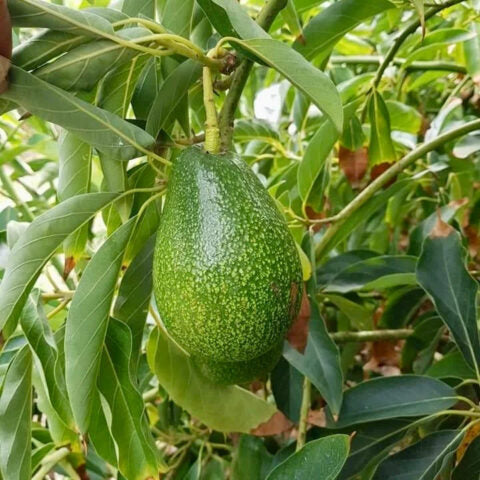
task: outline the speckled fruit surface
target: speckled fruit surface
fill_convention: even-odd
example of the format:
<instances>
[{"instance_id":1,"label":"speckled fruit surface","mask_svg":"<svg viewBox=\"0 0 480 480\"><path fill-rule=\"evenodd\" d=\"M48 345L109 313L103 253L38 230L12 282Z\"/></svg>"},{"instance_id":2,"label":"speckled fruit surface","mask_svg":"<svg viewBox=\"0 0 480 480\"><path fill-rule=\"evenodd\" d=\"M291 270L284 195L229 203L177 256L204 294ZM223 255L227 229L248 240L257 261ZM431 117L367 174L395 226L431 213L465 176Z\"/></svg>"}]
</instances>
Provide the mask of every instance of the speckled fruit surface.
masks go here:
<instances>
[{"instance_id":1,"label":"speckled fruit surface","mask_svg":"<svg viewBox=\"0 0 480 480\"><path fill-rule=\"evenodd\" d=\"M248 383L266 376L276 365L282 354L283 340L271 350L254 359L241 362L221 362L213 360L196 358L194 359L195 363L203 375L212 381L217 384L241 384Z\"/></svg>"},{"instance_id":2,"label":"speckled fruit surface","mask_svg":"<svg viewBox=\"0 0 480 480\"><path fill-rule=\"evenodd\" d=\"M233 154L211 155L194 146L183 151L172 167L165 204L157 236L154 263L154 288L157 306L167 330L183 348L193 355L213 360L234 362L251 360L271 350L284 336L300 306L302 274L297 250L285 221L269 194L247 164Z\"/></svg>"}]
</instances>

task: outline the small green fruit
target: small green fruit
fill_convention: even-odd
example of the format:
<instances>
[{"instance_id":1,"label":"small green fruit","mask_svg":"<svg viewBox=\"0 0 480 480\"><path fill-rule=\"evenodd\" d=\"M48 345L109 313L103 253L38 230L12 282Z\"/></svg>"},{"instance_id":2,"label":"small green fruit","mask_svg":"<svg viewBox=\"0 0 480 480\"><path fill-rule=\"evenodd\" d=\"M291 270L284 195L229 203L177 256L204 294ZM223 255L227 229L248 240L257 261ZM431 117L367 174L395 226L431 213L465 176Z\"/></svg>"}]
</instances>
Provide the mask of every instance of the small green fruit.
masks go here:
<instances>
[{"instance_id":1,"label":"small green fruit","mask_svg":"<svg viewBox=\"0 0 480 480\"><path fill-rule=\"evenodd\" d=\"M283 339L300 306L302 274L297 249L285 221L272 199L250 168L234 154L211 155L195 147L183 151L172 167L165 204L157 236L154 264L154 287L158 310L169 333L192 356L219 362L244 362L258 357L269 351Z\"/></svg>"}]
</instances>

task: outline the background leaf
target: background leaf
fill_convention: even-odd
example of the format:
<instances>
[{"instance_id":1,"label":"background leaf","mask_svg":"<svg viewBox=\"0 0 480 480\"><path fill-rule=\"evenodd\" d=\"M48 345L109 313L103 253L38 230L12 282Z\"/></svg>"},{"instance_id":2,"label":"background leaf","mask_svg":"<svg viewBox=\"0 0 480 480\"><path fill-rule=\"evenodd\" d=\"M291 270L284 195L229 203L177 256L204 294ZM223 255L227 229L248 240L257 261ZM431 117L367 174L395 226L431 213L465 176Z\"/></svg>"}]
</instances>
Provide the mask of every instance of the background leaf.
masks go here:
<instances>
[{"instance_id":1,"label":"background leaf","mask_svg":"<svg viewBox=\"0 0 480 480\"><path fill-rule=\"evenodd\" d=\"M2 445L0 452L0 471L4 479L19 480L29 480L31 476L31 432L32 410L32 358L29 347L25 345L14 357L6 373L0 397L0 437Z\"/></svg>"}]
</instances>

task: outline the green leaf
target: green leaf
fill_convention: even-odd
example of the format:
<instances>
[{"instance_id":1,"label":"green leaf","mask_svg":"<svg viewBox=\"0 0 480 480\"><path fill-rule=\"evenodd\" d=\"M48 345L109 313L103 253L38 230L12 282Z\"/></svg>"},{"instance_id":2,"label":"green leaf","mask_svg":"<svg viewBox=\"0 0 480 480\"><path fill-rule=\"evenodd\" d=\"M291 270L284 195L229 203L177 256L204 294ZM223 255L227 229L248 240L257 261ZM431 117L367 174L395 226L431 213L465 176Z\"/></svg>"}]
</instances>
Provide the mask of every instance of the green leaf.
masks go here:
<instances>
[{"instance_id":1,"label":"green leaf","mask_svg":"<svg viewBox=\"0 0 480 480\"><path fill-rule=\"evenodd\" d=\"M477 82L480 74L480 26L475 22L470 23L470 31L474 33L474 37L463 44L464 53L465 57L465 61L468 74Z\"/></svg>"},{"instance_id":2,"label":"green leaf","mask_svg":"<svg viewBox=\"0 0 480 480\"><path fill-rule=\"evenodd\" d=\"M477 313L476 298L478 290L478 284L470 275L465 265L465 258L459 234L452 228L447 226L440 230L436 227L424 243L422 253L417 264L417 279L432 300L438 313L448 327L459 349L463 354L468 364L476 370L478 376L480 360L480 347L477 320Z\"/></svg>"},{"instance_id":3,"label":"green leaf","mask_svg":"<svg viewBox=\"0 0 480 480\"><path fill-rule=\"evenodd\" d=\"M464 480L468 478L477 479L480 475L480 437L476 437L470 445L459 463L453 472L452 480Z\"/></svg>"},{"instance_id":4,"label":"green leaf","mask_svg":"<svg viewBox=\"0 0 480 480\"><path fill-rule=\"evenodd\" d=\"M191 60L187 60L178 66L165 80L162 84L151 107L147 120L146 129L149 133L155 137L173 121L171 115L179 105L190 87L200 78L202 70L200 63Z\"/></svg>"},{"instance_id":5,"label":"green leaf","mask_svg":"<svg viewBox=\"0 0 480 480\"><path fill-rule=\"evenodd\" d=\"M236 40L233 42L237 43L283 75L296 87L308 96L315 105L327 115L339 132L342 130L343 120L343 110L339 94L330 79L321 71L307 61L289 46L276 40L268 38L258 38L247 40Z\"/></svg>"},{"instance_id":6,"label":"green leaf","mask_svg":"<svg viewBox=\"0 0 480 480\"><path fill-rule=\"evenodd\" d=\"M285 8L281 12L281 14L286 24L287 24L291 34L298 38L302 37L303 31L300 17L295 7L295 4L293 0L287 0L287 4Z\"/></svg>"},{"instance_id":7,"label":"green leaf","mask_svg":"<svg viewBox=\"0 0 480 480\"><path fill-rule=\"evenodd\" d=\"M140 150L145 150L153 145L154 139L143 130L108 112L91 105L79 99L67 92L45 82L17 67L11 66L9 89L1 96L17 103L32 113L46 120L61 126L75 134L80 138L100 151L120 160L127 160L140 156Z\"/></svg>"},{"instance_id":8,"label":"green leaf","mask_svg":"<svg viewBox=\"0 0 480 480\"><path fill-rule=\"evenodd\" d=\"M64 130L58 139L59 147L59 174L57 190L57 195L60 202L77 195L88 193L90 188L90 183L92 163L92 148L87 144L75 135ZM83 255L88 239L88 223L66 239L64 246L64 252L67 259L72 258L76 261Z\"/></svg>"},{"instance_id":9,"label":"green leaf","mask_svg":"<svg viewBox=\"0 0 480 480\"><path fill-rule=\"evenodd\" d=\"M243 39L262 38L269 38L269 36L248 14L242 6L235 0L198 0L198 3L211 23L220 34L224 37L231 36Z\"/></svg>"},{"instance_id":10,"label":"green leaf","mask_svg":"<svg viewBox=\"0 0 480 480\"><path fill-rule=\"evenodd\" d=\"M310 195L315 184L325 167L328 158L339 136L338 132L331 121L324 121L309 142L297 172L297 181L299 193L302 199L304 204L307 204Z\"/></svg>"},{"instance_id":11,"label":"green leaf","mask_svg":"<svg viewBox=\"0 0 480 480\"><path fill-rule=\"evenodd\" d=\"M158 478L160 470L165 471L160 462L156 446L148 426L143 399L135 384L134 376L131 367L132 345L132 337L129 327L117 320L111 319L109 323L97 383L99 391L107 403L111 417L109 426L118 450L118 461L119 469L126 478L133 480L144 480L148 478Z\"/></svg>"},{"instance_id":12,"label":"green leaf","mask_svg":"<svg viewBox=\"0 0 480 480\"><path fill-rule=\"evenodd\" d=\"M441 379L448 378L469 379L475 379L475 372L466 362L461 352L454 350L456 351L450 352L434 364L427 370L426 374L433 377Z\"/></svg>"},{"instance_id":13,"label":"green leaf","mask_svg":"<svg viewBox=\"0 0 480 480\"><path fill-rule=\"evenodd\" d=\"M47 82L65 90L90 90L104 77L106 73L133 59L139 52L107 39L101 39L77 46L55 60L43 66L35 71L35 76ZM119 38L139 42L139 39L147 37L152 34L149 30L139 27L133 27L120 30L117 34Z\"/></svg>"},{"instance_id":14,"label":"green leaf","mask_svg":"<svg viewBox=\"0 0 480 480\"><path fill-rule=\"evenodd\" d=\"M272 390L278 409L294 422L298 423L299 420L303 389L303 376L296 368L291 365L282 357L270 375Z\"/></svg>"},{"instance_id":15,"label":"green leaf","mask_svg":"<svg viewBox=\"0 0 480 480\"><path fill-rule=\"evenodd\" d=\"M338 476L345 462L349 452L349 437L346 435L332 435L327 437L312 441L308 443L299 451L292 455L285 461L279 465L268 475L267 480L308 480L314 478L320 478L323 480L335 480Z\"/></svg>"},{"instance_id":16,"label":"green leaf","mask_svg":"<svg viewBox=\"0 0 480 480\"><path fill-rule=\"evenodd\" d=\"M132 356L135 365L140 351L146 319L152 293L152 270L155 240L155 237L151 237L143 248L128 267L122 279L115 304L113 314L115 318L124 322L130 327L132 334L133 352Z\"/></svg>"},{"instance_id":17,"label":"green leaf","mask_svg":"<svg viewBox=\"0 0 480 480\"><path fill-rule=\"evenodd\" d=\"M1 443L0 456L0 473L5 480L31 480L31 430L32 408L32 357L29 347L25 345L15 356L10 364L4 379L0 399L0 439Z\"/></svg>"},{"instance_id":18,"label":"green leaf","mask_svg":"<svg viewBox=\"0 0 480 480\"><path fill-rule=\"evenodd\" d=\"M91 12L75 10L61 5L57 5L45 2L41 0L8 0L8 6L10 13L13 26L20 27L29 27L48 28L53 30L64 31L69 33L78 35L97 36L103 33L114 35L114 31L110 22L98 15Z\"/></svg>"},{"instance_id":19,"label":"green leaf","mask_svg":"<svg viewBox=\"0 0 480 480\"><path fill-rule=\"evenodd\" d=\"M404 419L393 419L395 420L379 421L366 424L355 427L355 434L351 442L351 447L350 454L339 477L339 480L346 480L355 476L369 465L373 463L383 452L387 451L404 438L409 428L412 424L411 421Z\"/></svg>"},{"instance_id":20,"label":"green leaf","mask_svg":"<svg viewBox=\"0 0 480 480\"><path fill-rule=\"evenodd\" d=\"M75 420L82 432L86 432L89 425L95 387L100 366L101 355L108 324L110 310L117 280L120 270L126 245L130 238L135 219L132 219L112 234L99 249L87 266L82 276L71 304L66 322L65 345L66 379L67 388Z\"/></svg>"},{"instance_id":21,"label":"green leaf","mask_svg":"<svg viewBox=\"0 0 480 480\"><path fill-rule=\"evenodd\" d=\"M147 355L150 366L173 401L211 428L223 432L240 432L249 433L250 430L267 421L276 411L275 407L248 391L236 386L221 386L213 384L202 376L189 356L185 353L158 328L152 331L147 347Z\"/></svg>"},{"instance_id":22,"label":"green leaf","mask_svg":"<svg viewBox=\"0 0 480 480\"><path fill-rule=\"evenodd\" d=\"M263 480L266 476L272 460L272 455L268 452L262 439L253 436L241 435L235 454L232 467L232 480Z\"/></svg>"},{"instance_id":23,"label":"green leaf","mask_svg":"<svg viewBox=\"0 0 480 480\"><path fill-rule=\"evenodd\" d=\"M340 271L329 280L325 287L326 292L346 293L359 290L370 290L381 287L381 281L385 281L389 279L388 286L393 285L392 280L399 280L401 285L406 280L413 280L414 285L416 282L414 277L417 257L402 255L386 255L384 256L378 256L357 262Z\"/></svg>"},{"instance_id":24,"label":"green leaf","mask_svg":"<svg viewBox=\"0 0 480 480\"><path fill-rule=\"evenodd\" d=\"M38 291L29 296L21 317L21 325L33 353L35 362L35 368L33 380L38 397L38 403L40 410L46 414L49 422L49 428L53 439L57 445L69 444L76 446L77 450L81 451L74 421L67 394L64 373L59 358L58 348L43 311L41 304L41 298Z\"/></svg>"},{"instance_id":25,"label":"green leaf","mask_svg":"<svg viewBox=\"0 0 480 480\"><path fill-rule=\"evenodd\" d=\"M425 9L424 0L411 0L418 14L422 28L422 35L424 38L425 34Z\"/></svg>"},{"instance_id":26,"label":"green leaf","mask_svg":"<svg viewBox=\"0 0 480 480\"><path fill-rule=\"evenodd\" d=\"M115 199L117 194L96 193L77 196L62 203L35 219L15 245L11 253L0 288L0 329L7 326L10 333L14 330L19 315L30 291L44 265L67 236L83 225L99 211Z\"/></svg>"},{"instance_id":27,"label":"green leaf","mask_svg":"<svg viewBox=\"0 0 480 480\"><path fill-rule=\"evenodd\" d=\"M283 354L287 361L291 364L304 375L309 378L322 395L334 414L338 413L340 409L342 401L343 377L341 369L338 349L328 334L317 303L311 299L310 303L311 307L311 313L307 345L303 355L285 342Z\"/></svg>"},{"instance_id":28,"label":"green leaf","mask_svg":"<svg viewBox=\"0 0 480 480\"><path fill-rule=\"evenodd\" d=\"M122 11L127 15L131 17L140 17L144 16L151 19L155 19L155 0L124 0L122 7Z\"/></svg>"},{"instance_id":29,"label":"green leaf","mask_svg":"<svg viewBox=\"0 0 480 480\"><path fill-rule=\"evenodd\" d=\"M426 296L422 288L408 286L397 290L390 295L387 299L384 311L380 320L379 326L385 328L402 328L410 322L422 303L424 302Z\"/></svg>"},{"instance_id":30,"label":"green leaf","mask_svg":"<svg viewBox=\"0 0 480 480\"><path fill-rule=\"evenodd\" d=\"M369 163L372 166L383 163L392 163L397 160L395 150L391 136L391 129L389 113L382 95L375 89L371 95L368 102L368 111L370 123Z\"/></svg>"},{"instance_id":31,"label":"green leaf","mask_svg":"<svg viewBox=\"0 0 480 480\"><path fill-rule=\"evenodd\" d=\"M277 131L271 127L269 123L265 121L253 118L251 119L240 119L235 122L234 140L240 143L249 142L255 140L271 144L275 148L280 149L283 147L279 140L279 136Z\"/></svg>"},{"instance_id":32,"label":"green leaf","mask_svg":"<svg viewBox=\"0 0 480 480\"><path fill-rule=\"evenodd\" d=\"M414 134L418 134L422 125L422 116L415 108L400 102L392 100L386 100L386 104L388 111L392 130L397 130Z\"/></svg>"},{"instance_id":33,"label":"green leaf","mask_svg":"<svg viewBox=\"0 0 480 480\"><path fill-rule=\"evenodd\" d=\"M455 451L464 435L464 430L445 430L431 434L415 444L389 457L380 464L372 480L396 480L400 478L403 480L435 480L448 466L454 455Z\"/></svg>"},{"instance_id":34,"label":"green leaf","mask_svg":"<svg viewBox=\"0 0 480 480\"><path fill-rule=\"evenodd\" d=\"M335 426L339 428L360 423L399 417L412 417L428 415L450 407L456 403L455 391L443 382L431 378L412 375L403 375L396 377L381 377L363 382L345 392L343 402L338 421Z\"/></svg>"},{"instance_id":35,"label":"green leaf","mask_svg":"<svg viewBox=\"0 0 480 480\"><path fill-rule=\"evenodd\" d=\"M13 52L12 60L14 64L26 70L32 70L37 68L63 53L67 52L81 44L88 41L88 37L80 36L64 32L47 30L24 41L15 48Z\"/></svg>"},{"instance_id":36,"label":"green leaf","mask_svg":"<svg viewBox=\"0 0 480 480\"><path fill-rule=\"evenodd\" d=\"M194 6L194 0L184 0L180 3L176 0L167 0L162 13L162 25L170 31L186 38L190 37L192 25Z\"/></svg>"},{"instance_id":37,"label":"green leaf","mask_svg":"<svg viewBox=\"0 0 480 480\"><path fill-rule=\"evenodd\" d=\"M395 8L394 4L386 0L377 0L373 2L366 2L362 0L341 0L333 4L314 17L306 26L303 33L304 38L303 42L297 40L294 45L295 49L308 59L311 59L321 54L321 59L326 58L335 44L345 35L365 20L391 8Z\"/></svg>"}]
</instances>

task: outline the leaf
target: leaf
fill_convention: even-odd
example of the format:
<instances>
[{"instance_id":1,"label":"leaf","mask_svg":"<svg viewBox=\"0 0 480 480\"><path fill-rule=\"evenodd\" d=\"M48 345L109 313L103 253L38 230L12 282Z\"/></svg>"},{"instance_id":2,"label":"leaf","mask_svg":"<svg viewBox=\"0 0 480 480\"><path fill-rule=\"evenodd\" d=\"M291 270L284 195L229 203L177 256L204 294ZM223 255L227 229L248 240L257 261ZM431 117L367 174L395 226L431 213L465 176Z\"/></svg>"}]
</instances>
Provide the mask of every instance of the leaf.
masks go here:
<instances>
[{"instance_id":1,"label":"leaf","mask_svg":"<svg viewBox=\"0 0 480 480\"><path fill-rule=\"evenodd\" d=\"M77 195L88 193L90 188L90 183L92 163L92 151L91 147L76 136L64 130L58 139L59 147L59 174L57 190L57 195L60 202ZM66 259L73 258L76 262L84 253L88 238L88 225L86 225L67 238L64 244L64 251Z\"/></svg>"},{"instance_id":2,"label":"leaf","mask_svg":"<svg viewBox=\"0 0 480 480\"><path fill-rule=\"evenodd\" d=\"M272 456L267 450L263 441L259 438L251 436L243 435L240 438L235 454L232 467L232 480L263 480L266 476L272 460Z\"/></svg>"},{"instance_id":3,"label":"leaf","mask_svg":"<svg viewBox=\"0 0 480 480\"><path fill-rule=\"evenodd\" d=\"M77 46L55 60L41 67L35 71L35 76L47 82L65 90L91 90L108 72L138 56L139 52L115 42L105 39L101 39ZM121 30L117 33L118 37L127 40L135 40L140 44L139 39L147 37L152 34L149 30L139 27L133 27Z\"/></svg>"},{"instance_id":4,"label":"leaf","mask_svg":"<svg viewBox=\"0 0 480 480\"><path fill-rule=\"evenodd\" d=\"M3 384L3 380L10 364L12 360L15 356L17 352L27 344L25 337L22 335L10 336L3 346L0 355L0 386Z\"/></svg>"},{"instance_id":5,"label":"leaf","mask_svg":"<svg viewBox=\"0 0 480 480\"><path fill-rule=\"evenodd\" d=\"M446 378L471 379L475 379L475 372L466 362L461 352L454 350L456 351L450 352L434 364L427 370L426 375L441 379Z\"/></svg>"},{"instance_id":6,"label":"leaf","mask_svg":"<svg viewBox=\"0 0 480 480\"><path fill-rule=\"evenodd\" d=\"M191 86L200 78L202 70L200 63L191 60L187 60L181 64L165 79L160 88L151 107L147 120L146 131L155 137L159 134L159 132L167 127L172 120L171 115L179 105L183 97Z\"/></svg>"},{"instance_id":7,"label":"leaf","mask_svg":"<svg viewBox=\"0 0 480 480\"><path fill-rule=\"evenodd\" d=\"M151 237L141 251L134 259L126 271L122 279L115 304L113 314L115 318L124 322L130 327L132 334L133 351L132 356L135 365L140 351L146 319L152 293L152 269L155 241L155 237Z\"/></svg>"},{"instance_id":8,"label":"leaf","mask_svg":"<svg viewBox=\"0 0 480 480\"><path fill-rule=\"evenodd\" d=\"M29 27L48 28L53 30L64 31L75 35L97 36L103 33L113 35L114 31L112 26L109 21L96 14L88 11L71 9L62 5L58 5L45 2L41 0L8 0L8 5L10 12L13 26L20 27Z\"/></svg>"},{"instance_id":9,"label":"leaf","mask_svg":"<svg viewBox=\"0 0 480 480\"><path fill-rule=\"evenodd\" d=\"M153 145L154 139L141 129L106 111L91 105L60 89L41 80L17 67L13 66L10 73L10 89L3 94L3 98L16 102L30 112L46 120L61 126L75 134L87 143L119 160L129 160L142 154L138 151L147 149Z\"/></svg>"},{"instance_id":10,"label":"leaf","mask_svg":"<svg viewBox=\"0 0 480 480\"><path fill-rule=\"evenodd\" d=\"M470 445L466 451L463 457L453 472L452 480L464 480L468 478L475 479L480 476L480 437L476 437Z\"/></svg>"},{"instance_id":11,"label":"leaf","mask_svg":"<svg viewBox=\"0 0 480 480\"><path fill-rule=\"evenodd\" d=\"M320 478L323 480L335 480L340 472L345 462L349 452L349 437L346 435L333 435L309 442L299 451L292 455L285 461L276 467L268 476L266 480L306 480L314 478Z\"/></svg>"},{"instance_id":12,"label":"leaf","mask_svg":"<svg viewBox=\"0 0 480 480\"><path fill-rule=\"evenodd\" d=\"M403 480L435 480L445 470L452 459L456 449L464 435L464 430L446 430L437 432L431 434L415 444L389 457L380 464L372 480L395 480L400 478Z\"/></svg>"},{"instance_id":13,"label":"leaf","mask_svg":"<svg viewBox=\"0 0 480 480\"><path fill-rule=\"evenodd\" d=\"M361 423L399 417L412 417L428 415L450 407L456 403L455 391L443 382L427 377L411 375L404 375L395 377L380 377L361 383L345 392L343 402L338 421L335 426L340 428Z\"/></svg>"},{"instance_id":14,"label":"leaf","mask_svg":"<svg viewBox=\"0 0 480 480\"><path fill-rule=\"evenodd\" d=\"M307 203L312 190L317 180L325 166L328 157L338 139L339 134L331 121L324 121L309 142L297 172L297 181L299 193L305 205Z\"/></svg>"},{"instance_id":15,"label":"leaf","mask_svg":"<svg viewBox=\"0 0 480 480\"><path fill-rule=\"evenodd\" d=\"M240 143L253 141L254 140L260 141L271 144L273 147L281 150L282 146L279 140L278 132L266 121L253 118L251 119L239 119L235 122L234 139Z\"/></svg>"},{"instance_id":16,"label":"leaf","mask_svg":"<svg viewBox=\"0 0 480 480\"><path fill-rule=\"evenodd\" d=\"M118 461L119 469L126 478L133 480L144 480L148 478L158 478L159 469L164 470L160 463L154 440L148 426L143 399L135 384L134 376L131 370L132 340L130 329L126 325L112 318L108 325L108 330L106 336L106 346L103 351L97 383L99 391L108 404L111 417L110 429L118 450Z\"/></svg>"},{"instance_id":17,"label":"leaf","mask_svg":"<svg viewBox=\"0 0 480 480\"><path fill-rule=\"evenodd\" d=\"M278 409L289 418L292 422L299 422L300 409L302 400L303 384L303 376L296 368L291 365L282 357L274 369L271 373L271 380L272 390Z\"/></svg>"},{"instance_id":18,"label":"leaf","mask_svg":"<svg viewBox=\"0 0 480 480\"><path fill-rule=\"evenodd\" d=\"M135 219L131 219L111 235L98 250L85 269L71 303L66 323L65 342L66 383L71 405L76 422L82 432L86 432L88 429L97 379L99 372L102 351L108 324L110 310L114 294L115 287L122 263L124 252L134 226Z\"/></svg>"},{"instance_id":19,"label":"leaf","mask_svg":"<svg viewBox=\"0 0 480 480\"><path fill-rule=\"evenodd\" d=\"M286 360L304 375L309 378L324 398L334 413L338 413L340 409L342 398L343 376L341 371L339 355L337 347L328 335L324 322L320 315L319 308L316 302L311 301L311 314L307 346L304 355L301 354L285 342L283 354Z\"/></svg>"},{"instance_id":20,"label":"leaf","mask_svg":"<svg viewBox=\"0 0 480 480\"><path fill-rule=\"evenodd\" d=\"M403 103L392 100L388 100L385 102L388 111L392 130L397 130L414 134L418 134L422 125L422 115L414 108Z\"/></svg>"},{"instance_id":21,"label":"leaf","mask_svg":"<svg viewBox=\"0 0 480 480\"><path fill-rule=\"evenodd\" d=\"M147 355L150 366L173 401L211 428L223 432L238 432L249 433L250 430L267 421L276 411L275 407L248 391L236 386L221 386L210 383L207 379L203 378L197 368L188 356L161 331L157 328L152 331L147 347Z\"/></svg>"},{"instance_id":22,"label":"leaf","mask_svg":"<svg viewBox=\"0 0 480 480\"><path fill-rule=\"evenodd\" d=\"M295 49L308 59L312 59L321 55L321 59L326 58L335 44L346 34L352 30L363 21L395 6L394 4L386 0L377 0L373 2L366 2L362 0L341 0L333 4L321 12L310 21L304 28L303 34L304 42L297 40L294 45Z\"/></svg>"},{"instance_id":23,"label":"leaf","mask_svg":"<svg viewBox=\"0 0 480 480\"><path fill-rule=\"evenodd\" d=\"M474 80L477 85L480 79L480 28L476 22L472 22L470 25L470 31L473 32L474 36L472 39L466 41L463 45L466 67L468 73Z\"/></svg>"},{"instance_id":24,"label":"leaf","mask_svg":"<svg viewBox=\"0 0 480 480\"><path fill-rule=\"evenodd\" d=\"M252 20L243 7L235 0L198 0L198 3L211 23L220 34L224 37L232 36L243 39L262 38L269 38L269 35L253 20Z\"/></svg>"},{"instance_id":25,"label":"leaf","mask_svg":"<svg viewBox=\"0 0 480 480\"><path fill-rule=\"evenodd\" d=\"M384 163L392 163L397 160L395 150L391 136L391 130L389 113L385 102L381 94L375 89L369 99L367 107L369 115L370 125L369 157L371 166L378 165Z\"/></svg>"},{"instance_id":26,"label":"leaf","mask_svg":"<svg viewBox=\"0 0 480 480\"><path fill-rule=\"evenodd\" d=\"M412 0L412 2L419 16L420 22L422 29L422 37L425 37L425 11L424 0Z\"/></svg>"},{"instance_id":27,"label":"leaf","mask_svg":"<svg viewBox=\"0 0 480 480\"><path fill-rule=\"evenodd\" d=\"M285 8L280 12L291 33L294 37L299 38L301 42L303 39L303 31L300 17L297 11L293 0L287 0L287 4Z\"/></svg>"},{"instance_id":28,"label":"leaf","mask_svg":"<svg viewBox=\"0 0 480 480\"><path fill-rule=\"evenodd\" d=\"M115 199L117 194L96 193L77 196L58 205L35 219L15 245L10 255L0 287L0 329L8 328L8 333L13 331L18 320L19 315L30 291L44 265L67 236L83 225L99 211Z\"/></svg>"},{"instance_id":29,"label":"leaf","mask_svg":"<svg viewBox=\"0 0 480 480\"><path fill-rule=\"evenodd\" d=\"M339 480L346 480L357 475L361 471L376 461L378 457L403 439L407 433L407 431L412 424L411 421L403 419L393 419L395 420L380 421L369 423L355 427L355 434L351 442L351 447L350 454L339 477Z\"/></svg>"},{"instance_id":30,"label":"leaf","mask_svg":"<svg viewBox=\"0 0 480 480\"><path fill-rule=\"evenodd\" d=\"M59 360L59 354L57 346L40 303L41 299L38 291L30 295L23 310L21 318L21 325L30 346L34 358L35 370L33 379L38 398L39 409L46 414L48 418L50 432L54 441L58 445L68 444L75 445L80 453L81 449L78 442L75 424L67 395L64 373Z\"/></svg>"},{"instance_id":31,"label":"leaf","mask_svg":"<svg viewBox=\"0 0 480 480\"><path fill-rule=\"evenodd\" d=\"M194 5L195 4L194 0L185 0L180 3L176 0L166 0L162 15L162 25L170 31L186 38L190 38L193 17Z\"/></svg>"},{"instance_id":32,"label":"leaf","mask_svg":"<svg viewBox=\"0 0 480 480\"><path fill-rule=\"evenodd\" d=\"M455 230L442 222L438 224L424 243L422 252L417 265L417 279L432 300L438 313L448 327L459 349L464 356L468 364L473 367L479 377L480 347L477 322L477 313L476 298L478 290L478 284L470 275L465 266L465 258L462 248L460 237ZM445 226L441 232L441 225Z\"/></svg>"},{"instance_id":33,"label":"leaf","mask_svg":"<svg viewBox=\"0 0 480 480\"><path fill-rule=\"evenodd\" d=\"M0 473L5 480L31 480L31 430L32 408L32 358L29 347L25 345L15 356L10 364L4 379L0 399L0 438L1 442L0 457Z\"/></svg>"},{"instance_id":34,"label":"leaf","mask_svg":"<svg viewBox=\"0 0 480 480\"><path fill-rule=\"evenodd\" d=\"M155 18L155 0L124 0L122 7L122 11L126 14L131 17L140 17L144 16L151 19Z\"/></svg>"},{"instance_id":35,"label":"leaf","mask_svg":"<svg viewBox=\"0 0 480 480\"><path fill-rule=\"evenodd\" d=\"M10 59L12 55L12 31L9 13L6 2L2 1L0 4L0 93L1 93L8 88L8 74L10 66Z\"/></svg>"},{"instance_id":36,"label":"leaf","mask_svg":"<svg viewBox=\"0 0 480 480\"><path fill-rule=\"evenodd\" d=\"M296 87L308 96L319 109L327 115L339 133L342 129L343 121L343 111L341 101L338 93L334 85L326 75L307 61L289 46L276 40L268 38L258 38L247 40L233 40L231 41L237 43L283 75Z\"/></svg>"},{"instance_id":37,"label":"leaf","mask_svg":"<svg viewBox=\"0 0 480 480\"><path fill-rule=\"evenodd\" d=\"M74 34L59 31L47 30L24 41L14 48L13 55L13 63L18 66L26 70L32 70L37 68L63 53L67 52L79 45L88 41L88 37L78 36Z\"/></svg>"},{"instance_id":38,"label":"leaf","mask_svg":"<svg viewBox=\"0 0 480 480\"><path fill-rule=\"evenodd\" d=\"M359 290L368 290L384 288L382 281L389 287L395 284L416 283L415 278L416 257L403 255L387 255L383 256L378 256L360 261L339 271L337 275L333 276L325 286L325 292L346 293Z\"/></svg>"}]
</instances>

